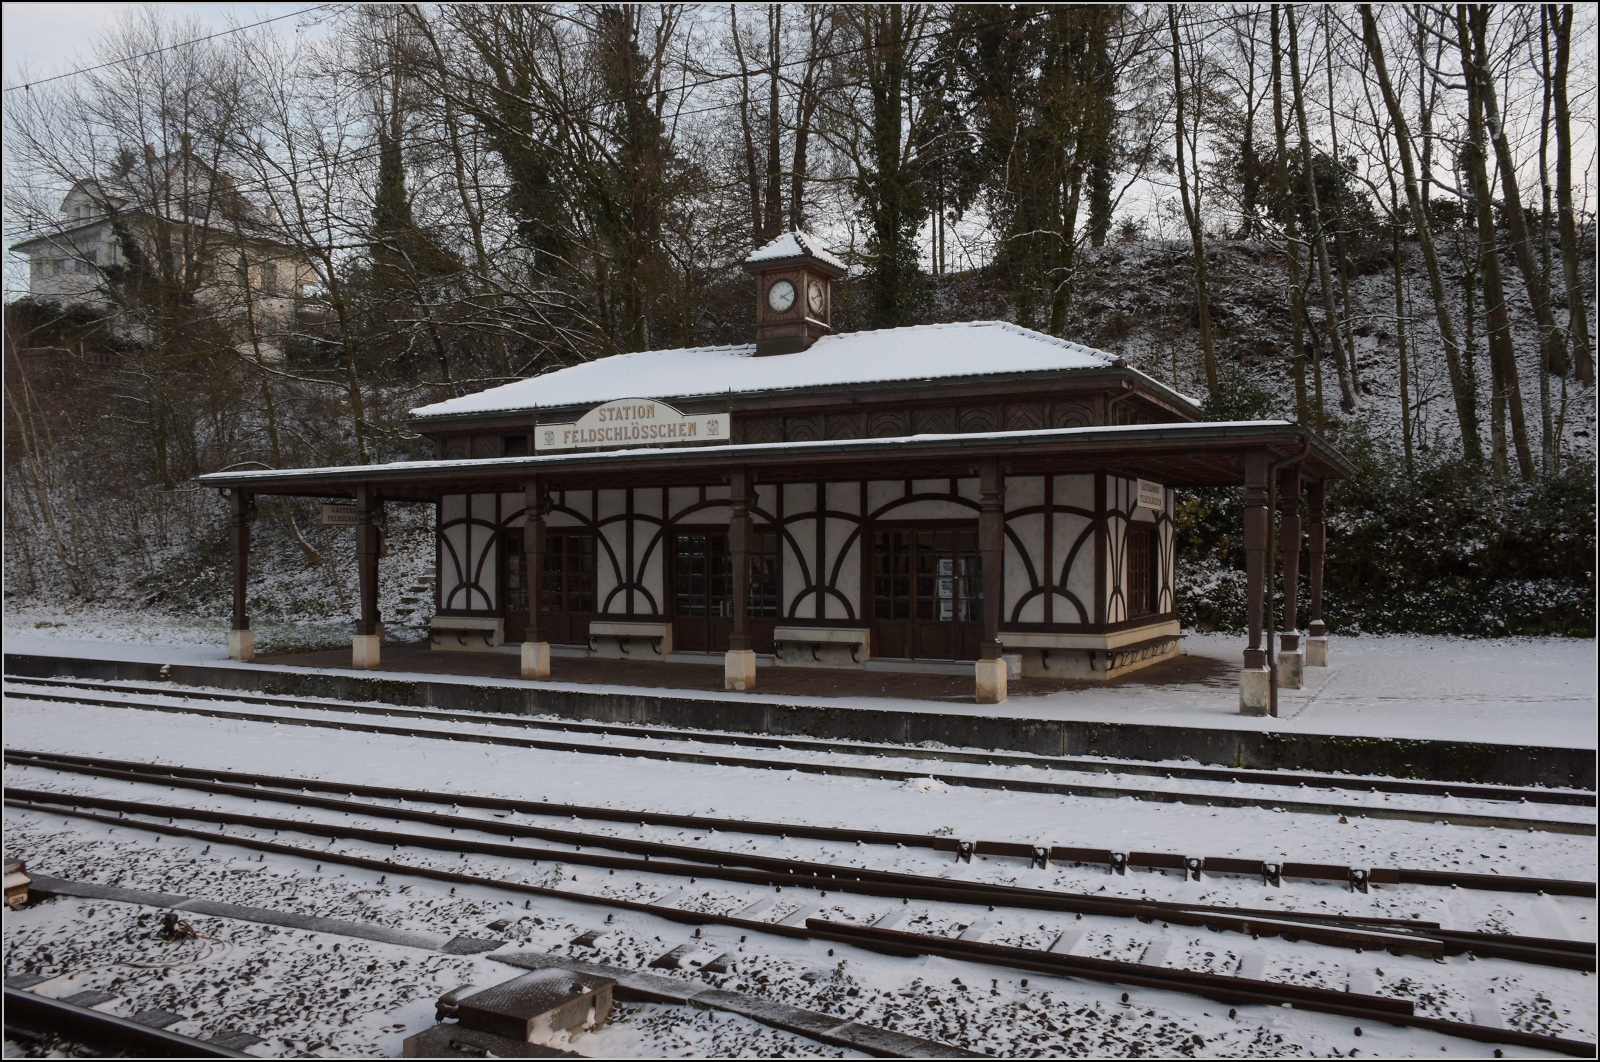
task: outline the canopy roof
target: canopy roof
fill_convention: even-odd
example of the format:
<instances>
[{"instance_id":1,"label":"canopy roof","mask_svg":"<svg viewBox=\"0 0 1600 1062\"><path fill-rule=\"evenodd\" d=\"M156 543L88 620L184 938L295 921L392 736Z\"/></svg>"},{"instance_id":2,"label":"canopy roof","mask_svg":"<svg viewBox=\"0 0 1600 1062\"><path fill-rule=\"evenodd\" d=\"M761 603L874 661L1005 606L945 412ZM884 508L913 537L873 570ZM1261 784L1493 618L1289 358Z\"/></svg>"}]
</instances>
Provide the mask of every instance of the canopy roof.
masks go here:
<instances>
[{"instance_id":1,"label":"canopy roof","mask_svg":"<svg viewBox=\"0 0 1600 1062\"><path fill-rule=\"evenodd\" d=\"M1245 454L1265 452L1275 460L1300 457L1307 475L1315 479L1346 479L1355 471L1339 453L1308 430L1285 420L1240 422L1156 424L756 444L639 448L502 458L414 461L371 465L213 473L198 478L204 486L241 488L251 493L343 497L366 485L393 499L428 500L445 493L519 491L528 477L538 475L555 486L572 488L714 482L735 468L749 468L759 481L811 481L834 478L888 479L972 474L981 459L996 458L1013 474L1103 471L1148 478L1173 487L1241 486Z\"/></svg>"},{"instance_id":2,"label":"canopy roof","mask_svg":"<svg viewBox=\"0 0 1600 1062\"><path fill-rule=\"evenodd\" d=\"M1108 369L1121 363L1114 355L1006 322L985 321L915 326L823 336L806 350L777 356L755 357L755 344L687 348L620 354L411 410L414 418L429 419L496 412L587 406L636 396L664 400L898 381L968 378L1028 373L1049 374ZM1151 386L1193 406L1193 401L1149 380Z\"/></svg>"}]
</instances>

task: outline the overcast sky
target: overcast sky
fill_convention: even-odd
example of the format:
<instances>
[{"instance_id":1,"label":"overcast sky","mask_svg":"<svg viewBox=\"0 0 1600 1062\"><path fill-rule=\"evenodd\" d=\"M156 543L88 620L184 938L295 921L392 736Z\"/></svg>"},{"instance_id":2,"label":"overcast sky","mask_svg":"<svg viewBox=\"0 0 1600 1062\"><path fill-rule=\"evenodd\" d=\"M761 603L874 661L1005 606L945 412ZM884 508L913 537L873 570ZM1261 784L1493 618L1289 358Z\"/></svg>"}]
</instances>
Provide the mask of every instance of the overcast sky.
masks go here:
<instances>
[{"instance_id":1,"label":"overcast sky","mask_svg":"<svg viewBox=\"0 0 1600 1062\"><path fill-rule=\"evenodd\" d=\"M0 74L7 86L58 74L90 64L99 33L123 13L149 6L178 13L221 31L233 24L247 24L312 7L315 0L294 3L200 3L147 5L126 3L42 3L6 2L0 9L0 18L3 22L3 55L0 59ZM274 24L284 32L291 32L297 20L290 18Z\"/></svg>"}]
</instances>

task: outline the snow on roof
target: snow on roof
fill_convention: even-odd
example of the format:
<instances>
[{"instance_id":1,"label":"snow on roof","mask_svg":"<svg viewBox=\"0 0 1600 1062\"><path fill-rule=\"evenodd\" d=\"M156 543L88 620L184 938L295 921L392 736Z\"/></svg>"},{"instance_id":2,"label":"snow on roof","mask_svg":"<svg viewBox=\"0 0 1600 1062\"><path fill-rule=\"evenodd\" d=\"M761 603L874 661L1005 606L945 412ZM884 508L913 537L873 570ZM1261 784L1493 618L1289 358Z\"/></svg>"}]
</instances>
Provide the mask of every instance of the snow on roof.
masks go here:
<instances>
[{"instance_id":1,"label":"snow on roof","mask_svg":"<svg viewBox=\"0 0 1600 1062\"><path fill-rule=\"evenodd\" d=\"M817 238L800 230L792 230L754 251L745 259L745 263L756 263L789 259L809 255L842 271L847 269L846 264L836 256Z\"/></svg>"},{"instance_id":2,"label":"snow on roof","mask_svg":"<svg viewBox=\"0 0 1600 1062\"><path fill-rule=\"evenodd\" d=\"M407 460L377 464L307 467L303 468L234 470L199 475L196 481L211 486L323 478L341 479L379 473L530 469L657 456L670 459L710 459L732 455L810 454L854 450L876 452L911 446L976 445L1000 442L1017 445L1142 437L1169 437L1183 440L1224 437L1232 433L1250 435L1288 430L1304 434L1304 429L1287 419L1246 421L1158 423L960 433L932 433L891 437L788 441L775 443L722 443L709 445L624 447L604 450L579 450L514 457ZM1324 444L1324 451L1344 460Z\"/></svg>"},{"instance_id":3,"label":"snow on roof","mask_svg":"<svg viewBox=\"0 0 1600 1062\"><path fill-rule=\"evenodd\" d=\"M593 405L628 397L667 399L882 382L1038 372L1057 372L1103 368L1115 364L1113 355L1005 322L991 321L913 326L822 337L805 351L755 358L755 344L663 350L616 355L412 410L413 417L440 417L502 411Z\"/></svg>"}]
</instances>

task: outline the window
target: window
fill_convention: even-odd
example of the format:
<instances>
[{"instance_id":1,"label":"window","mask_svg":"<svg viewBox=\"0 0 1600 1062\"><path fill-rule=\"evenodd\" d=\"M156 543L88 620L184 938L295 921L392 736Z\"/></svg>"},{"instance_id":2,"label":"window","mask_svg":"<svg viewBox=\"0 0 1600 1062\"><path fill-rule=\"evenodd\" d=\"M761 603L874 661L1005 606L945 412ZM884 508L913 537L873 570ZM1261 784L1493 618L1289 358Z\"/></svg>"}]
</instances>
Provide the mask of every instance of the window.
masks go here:
<instances>
[{"instance_id":1,"label":"window","mask_svg":"<svg viewBox=\"0 0 1600 1062\"><path fill-rule=\"evenodd\" d=\"M504 456L509 457L527 456L529 452L529 435L509 435L504 437Z\"/></svg>"},{"instance_id":2,"label":"window","mask_svg":"<svg viewBox=\"0 0 1600 1062\"><path fill-rule=\"evenodd\" d=\"M1158 593L1156 531L1144 529L1133 529L1128 534L1128 558L1127 562L1128 582L1127 597L1129 618L1151 615L1157 611Z\"/></svg>"},{"instance_id":3,"label":"window","mask_svg":"<svg viewBox=\"0 0 1600 1062\"><path fill-rule=\"evenodd\" d=\"M278 288L278 267L276 262L266 262L260 266L261 288L266 292L276 292Z\"/></svg>"}]
</instances>

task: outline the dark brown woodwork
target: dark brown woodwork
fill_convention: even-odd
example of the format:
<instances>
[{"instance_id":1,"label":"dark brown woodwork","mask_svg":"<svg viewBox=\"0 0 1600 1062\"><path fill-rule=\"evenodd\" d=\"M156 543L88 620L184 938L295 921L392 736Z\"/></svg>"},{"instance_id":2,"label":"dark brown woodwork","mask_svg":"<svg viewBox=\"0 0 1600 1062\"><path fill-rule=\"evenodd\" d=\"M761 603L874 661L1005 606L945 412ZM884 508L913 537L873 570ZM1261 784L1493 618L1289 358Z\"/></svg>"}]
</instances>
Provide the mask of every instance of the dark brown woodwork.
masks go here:
<instances>
[{"instance_id":1,"label":"dark brown woodwork","mask_svg":"<svg viewBox=\"0 0 1600 1062\"><path fill-rule=\"evenodd\" d=\"M230 492L232 508L230 531L230 540L232 560L232 629L238 631L249 630L249 620L247 607L248 567L250 539L250 497L243 489L235 488Z\"/></svg>"},{"instance_id":2,"label":"dark brown woodwork","mask_svg":"<svg viewBox=\"0 0 1600 1062\"><path fill-rule=\"evenodd\" d=\"M356 634L371 635L378 633L379 616L378 609L378 530L376 522L377 510L381 503L373 487L362 485L356 491L359 520L357 527L357 543L360 613Z\"/></svg>"},{"instance_id":3,"label":"dark brown woodwork","mask_svg":"<svg viewBox=\"0 0 1600 1062\"><path fill-rule=\"evenodd\" d=\"M1309 524L1308 533L1309 588L1310 592L1308 632L1309 637L1323 637L1327 633L1323 618L1323 571L1326 529L1325 512L1325 481L1315 480L1308 485L1307 494Z\"/></svg>"},{"instance_id":4,"label":"dark brown woodwork","mask_svg":"<svg viewBox=\"0 0 1600 1062\"><path fill-rule=\"evenodd\" d=\"M1279 521L1279 551L1282 558L1282 571L1284 606L1283 629L1280 638L1280 650L1286 652L1295 652L1301 647L1298 625L1298 582L1302 532L1300 508L1301 502L1301 481L1298 466L1280 471L1278 499Z\"/></svg>"},{"instance_id":5,"label":"dark brown woodwork","mask_svg":"<svg viewBox=\"0 0 1600 1062\"><path fill-rule=\"evenodd\" d=\"M1004 518L1003 495L1003 480L998 461L990 458L982 463L980 470L979 544L982 560L982 574L984 589L982 617L983 628L980 659L993 661L1001 658L999 633L1003 588Z\"/></svg>"},{"instance_id":6,"label":"dark brown woodwork","mask_svg":"<svg viewBox=\"0 0 1600 1062\"><path fill-rule=\"evenodd\" d=\"M540 622L541 602L541 581L545 568L545 525L546 505L541 481L536 477L530 477L524 485L525 517L522 539L523 559L523 583L527 598L526 622L521 640L527 642L546 641Z\"/></svg>"},{"instance_id":7,"label":"dark brown woodwork","mask_svg":"<svg viewBox=\"0 0 1600 1062\"><path fill-rule=\"evenodd\" d=\"M742 651L751 648L748 616L749 595L751 519L750 512L752 485L748 469L735 469L730 478L730 498L729 551L732 568L732 627L729 637L729 650Z\"/></svg>"},{"instance_id":8,"label":"dark brown woodwork","mask_svg":"<svg viewBox=\"0 0 1600 1062\"><path fill-rule=\"evenodd\" d=\"M1248 645L1244 653L1244 668L1265 669L1268 655L1263 645L1264 599L1269 532L1268 493L1268 454L1263 451L1254 451L1246 456L1244 486L1244 544L1246 553Z\"/></svg>"}]
</instances>

